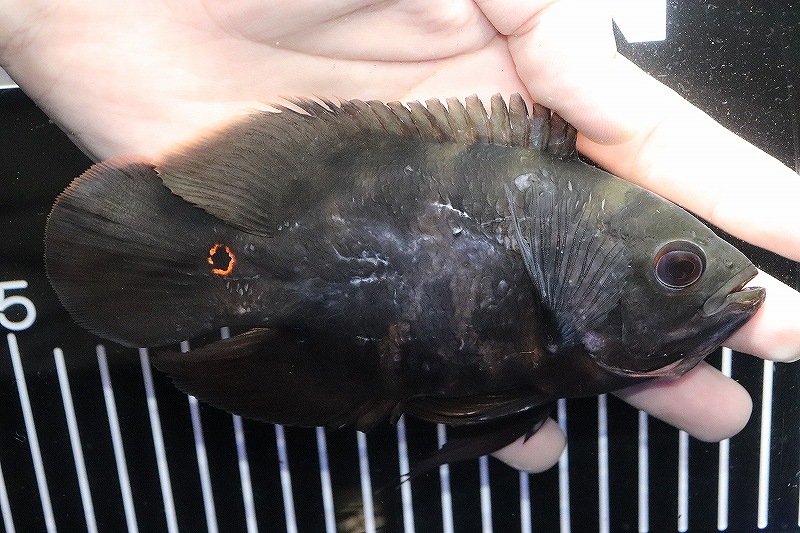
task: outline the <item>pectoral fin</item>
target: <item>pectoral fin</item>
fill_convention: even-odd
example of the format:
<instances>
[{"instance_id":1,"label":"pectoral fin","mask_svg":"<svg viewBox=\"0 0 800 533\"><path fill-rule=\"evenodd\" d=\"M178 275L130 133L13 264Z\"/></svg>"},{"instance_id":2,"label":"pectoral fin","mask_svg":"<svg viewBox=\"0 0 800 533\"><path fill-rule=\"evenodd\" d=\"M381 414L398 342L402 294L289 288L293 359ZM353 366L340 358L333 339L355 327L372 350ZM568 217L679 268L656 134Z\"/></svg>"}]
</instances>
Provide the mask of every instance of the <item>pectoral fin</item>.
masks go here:
<instances>
[{"instance_id":1,"label":"pectoral fin","mask_svg":"<svg viewBox=\"0 0 800 533\"><path fill-rule=\"evenodd\" d=\"M515 235L528 272L540 298L548 328L552 330L552 350L559 350L580 343L584 335L603 322L617 304L628 273L629 260L623 241L609 232L603 230L602 214L605 200L595 198L572 183L556 183L543 174L520 182L518 190L506 189Z\"/></svg>"}]
</instances>

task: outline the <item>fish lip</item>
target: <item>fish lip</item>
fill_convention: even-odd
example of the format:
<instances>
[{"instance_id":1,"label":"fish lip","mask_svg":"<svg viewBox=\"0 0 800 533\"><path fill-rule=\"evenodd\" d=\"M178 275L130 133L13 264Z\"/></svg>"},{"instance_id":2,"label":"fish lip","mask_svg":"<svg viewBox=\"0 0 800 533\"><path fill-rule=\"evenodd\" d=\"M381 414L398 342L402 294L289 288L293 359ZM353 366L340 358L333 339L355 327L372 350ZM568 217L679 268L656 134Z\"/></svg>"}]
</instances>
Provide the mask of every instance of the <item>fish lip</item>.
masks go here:
<instances>
[{"instance_id":1,"label":"fish lip","mask_svg":"<svg viewBox=\"0 0 800 533\"><path fill-rule=\"evenodd\" d=\"M698 312L699 316L709 317L714 315L727 308L731 305L737 305L739 308L748 309L757 307L763 301L765 294L765 290L760 287L745 287L745 285L757 275L758 271L755 266L751 264L743 269L734 276L717 291L708 298Z\"/></svg>"}]
</instances>

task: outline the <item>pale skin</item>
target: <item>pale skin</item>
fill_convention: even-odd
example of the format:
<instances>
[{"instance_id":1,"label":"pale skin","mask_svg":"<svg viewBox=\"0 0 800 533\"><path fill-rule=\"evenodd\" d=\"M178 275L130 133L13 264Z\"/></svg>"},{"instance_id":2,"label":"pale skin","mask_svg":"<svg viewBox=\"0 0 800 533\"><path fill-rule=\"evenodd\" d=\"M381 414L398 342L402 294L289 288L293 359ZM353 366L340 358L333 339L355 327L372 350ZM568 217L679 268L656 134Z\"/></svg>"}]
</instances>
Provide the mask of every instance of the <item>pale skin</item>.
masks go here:
<instances>
[{"instance_id":1,"label":"pale skin","mask_svg":"<svg viewBox=\"0 0 800 533\"><path fill-rule=\"evenodd\" d=\"M140 154L156 161L166 150L239 114L294 95L410 101L438 97L520 93L557 111L579 129L578 149L614 173L663 195L737 236L789 258L800 261L800 215L794 203L800 195L800 180L795 172L728 131L615 52L609 14L598 0L413 0L371 3L363 0L297 1L106 0L0 0L0 63L20 85L89 155L98 160L125 154ZM617 392L625 401L705 441L721 440L738 432L748 420L753 405L744 388L703 362L679 380L660 380ZM767 300L755 317L725 343L732 348L761 358L787 362L800 358L800 330L794 317L800 313L800 294L762 272L751 284L767 287ZM495 455L524 471L542 471L556 462L565 442L556 422L550 421L527 442L518 441Z\"/></svg>"}]
</instances>

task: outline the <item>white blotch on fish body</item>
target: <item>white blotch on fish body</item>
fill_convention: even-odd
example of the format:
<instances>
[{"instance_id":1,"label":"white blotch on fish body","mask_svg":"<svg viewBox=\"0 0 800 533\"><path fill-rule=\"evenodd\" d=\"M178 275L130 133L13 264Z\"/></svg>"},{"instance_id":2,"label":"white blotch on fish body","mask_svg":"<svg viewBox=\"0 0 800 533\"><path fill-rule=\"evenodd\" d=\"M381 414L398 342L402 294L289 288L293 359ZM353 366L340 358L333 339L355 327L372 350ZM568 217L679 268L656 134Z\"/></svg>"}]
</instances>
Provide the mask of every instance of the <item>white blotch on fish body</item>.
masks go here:
<instances>
[{"instance_id":1,"label":"white blotch on fish body","mask_svg":"<svg viewBox=\"0 0 800 533\"><path fill-rule=\"evenodd\" d=\"M238 280L234 280L234 283L232 285L231 280L227 279L225 285L226 289L229 293L234 294L238 294L239 296L243 296L246 294L251 294L251 286L248 281ZM254 276L246 279L250 280L257 279L259 276Z\"/></svg>"},{"instance_id":2,"label":"white blotch on fish body","mask_svg":"<svg viewBox=\"0 0 800 533\"><path fill-rule=\"evenodd\" d=\"M380 282L385 280L387 278L384 276L379 276L374 273L367 277L355 277L350 279L350 284L356 286L363 284L368 284Z\"/></svg>"},{"instance_id":3,"label":"white blotch on fish body","mask_svg":"<svg viewBox=\"0 0 800 533\"><path fill-rule=\"evenodd\" d=\"M604 340L601 336L594 332L590 331L584 335L583 339L583 343L586 349L591 353L600 351L604 348L606 344Z\"/></svg>"},{"instance_id":4,"label":"white blotch on fish body","mask_svg":"<svg viewBox=\"0 0 800 533\"><path fill-rule=\"evenodd\" d=\"M363 250L360 256L356 257L349 257L343 256L334 246L333 249L338 260L346 262L355 262L361 264L367 264L375 266L381 265L385 266L389 264L388 260L383 258L378 254L372 254L367 250Z\"/></svg>"},{"instance_id":5,"label":"white blotch on fish body","mask_svg":"<svg viewBox=\"0 0 800 533\"><path fill-rule=\"evenodd\" d=\"M571 193L573 191L573 187L571 181L572 180L568 180L568 189Z\"/></svg>"},{"instance_id":6,"label":"white blotch on fish body","mask_svg":"<svg viewBox=\"0 0 800 533\"><path fill-rule=\"evenodd\" d=\"M388 260L385 259L376 254L373 256L369 255L368 251L364 250L359 258L355 259L359 262L370 264L375 266L380 265L388 265Z\"/></svg>"},{"instance_id":7,"label":"white blotch on fish body","mask_svg":"<svg viewBox=\"0 0 800 533\"><path fill-rule=\"evenodd\" d=\"M533 181L533 175L529 173L530 174L525 174L521 175L514 179L514 183L518 190L521 191L530 188L531 184Z\"/></svg>"},{"instance_id":8,"label":"white blotch on fish body","mask_svg":"<svg viewBox=\"0 0 800 533\"><path fill-rule=\"evenodd\" d=\"M604 213L605 209L605 200L604 198L601 202L601 209Z\"/></svg>"},{"instance_id":9,"label":"white blotch on fish body","mask_svg":"<svg viewBox=\"0 0 800 533\"><path fill-rule=\"evenodd\" d=\"M432 203L432 205L440 210L446 210L457 214L461 217L466 218L471 218L468 213L465 212L454 207L449 203L442 203L437 201Z\"/></svg>"}]
</instances>

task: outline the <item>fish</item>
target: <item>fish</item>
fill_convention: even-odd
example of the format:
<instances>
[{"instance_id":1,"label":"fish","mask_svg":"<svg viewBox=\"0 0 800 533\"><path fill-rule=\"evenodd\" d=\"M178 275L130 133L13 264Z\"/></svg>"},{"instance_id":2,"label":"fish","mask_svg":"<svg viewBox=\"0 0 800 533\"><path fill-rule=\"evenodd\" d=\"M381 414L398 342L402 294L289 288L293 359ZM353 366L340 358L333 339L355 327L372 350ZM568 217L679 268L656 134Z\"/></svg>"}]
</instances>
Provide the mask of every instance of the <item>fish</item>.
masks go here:
<instances>
[{"instance_id":1,"label":"fish","mask_svg":"<svg viewBox=\"0 0 800 533\"><path fill-rule=\"evenodd\" d=\"M156 161L129 156L95 164L58 196L45 227L46 270L56 294L76 323L100 336L128 347L164 347L229 326L242 332L181 353L169 348L151 351L151 360L181 390L219 408L253 419L295 426L354 427L363 432L404 415L463 429L464 434L412 468L412 476L441 464L484 455L537 431L558 399L599 395L659 377L677 377L687 372L752 317L766 297L764 288L745 286L758 272L745 256L682 207L581 159L575 150L576 130L557 114L516 94L506 98L493 95L488 112L477 96L409 103L293 97L273 111L256 111L174 149Z\"/></svg>"}]
</instances>

